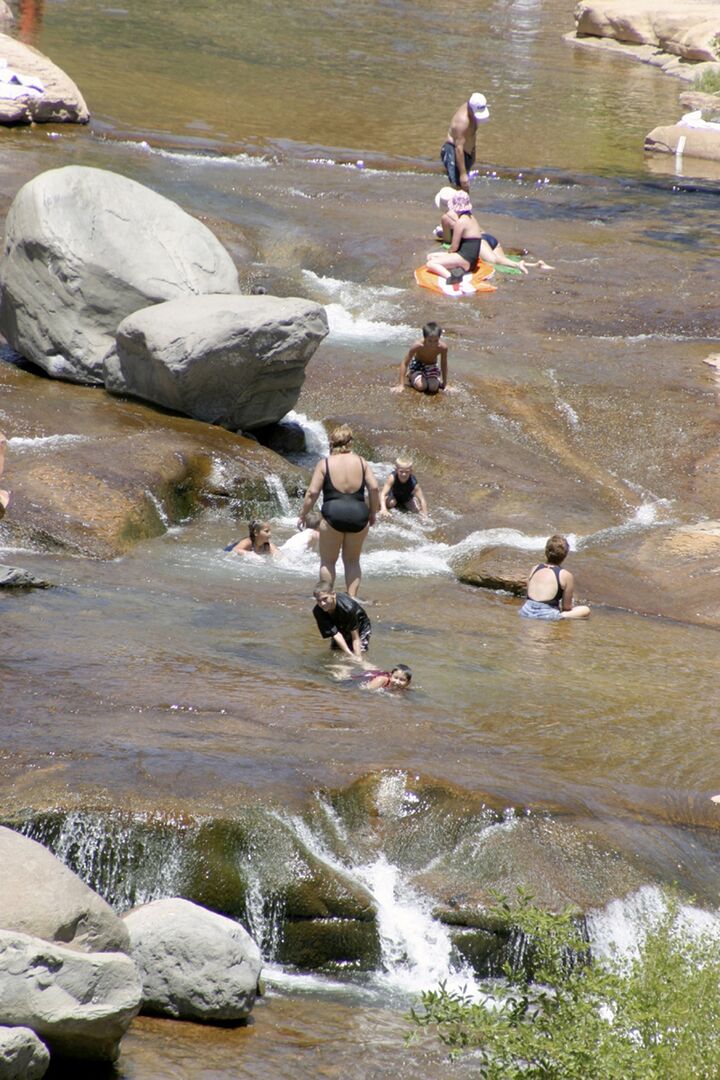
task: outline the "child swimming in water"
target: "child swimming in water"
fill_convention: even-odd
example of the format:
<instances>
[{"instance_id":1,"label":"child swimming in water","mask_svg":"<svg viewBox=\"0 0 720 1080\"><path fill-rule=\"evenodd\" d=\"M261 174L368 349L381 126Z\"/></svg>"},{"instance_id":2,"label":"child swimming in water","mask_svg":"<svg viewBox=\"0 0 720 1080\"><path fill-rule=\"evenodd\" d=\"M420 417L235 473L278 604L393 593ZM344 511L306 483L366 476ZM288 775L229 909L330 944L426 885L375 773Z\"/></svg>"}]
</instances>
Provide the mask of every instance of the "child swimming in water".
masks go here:
<instances>
[{"instance_id":1,"label":"child swimming in water","mask_svg":"<svg viewBox=\"0 0 720 1080\"><path fill-rule=\"evenodd\" d=\"M413 463L410 459L398 457L395 462L395 468L386 481L380 495L380 516L390 516L390 510L394 508L427 516L428 511L426 501L421 488L412 472Z\"/></svg>"},{"instance_id":2,"label":"child swimming in water","mask_svg":"<svg viewBox=\"0 0 720 1080\"><path fill-rule=\"evenodd\" d=\"M279 554L279 550L271 541L271 528L268 521L251 520L248 524L249 536L242 540L233 542L224 549L225 551L241 555L253 553L259 555L266 555L275 556Z\"/></svg>"},{"instance_id":3,"label":"child swimming in water","mask_svg":"<svg viewBox=\"0 0 720 1080\"><path fill-rule=\"evenodd\" d=\"M432 395L447 389L448 382L447 375L447 346L441 342L442 328L435 322L429 322L422 327L423 340L414 343L401 363L399 371L399 383L392 388L392 392L400 392L407 386Z\"/></svg>"},{"instance_id":4,"label":"child swimming in water","mask_svg":"<svg viewBox=\"0 0 720 1080\"><path fill-rule=\"evenodd\" d=\"M319 528L322 518L320 513L314 510L308 512L305 516L305 528L292 536L282 544L279 550L281 554L298 554L313 549L317 549L319 540Z\"/></svg>"},{"instance_id":5,"label":"child swimming in water","mask_svg":"<svg viewBox=\"0 0 720 1080\"><path fill-rule=\"evenodd\" d=\"M368 672L362 675L352 677L363 679L363 689L374 690L385 690L392 691L408 689L412 678L412 671L407 665L398 664L389 672Z\"/></svg>"}]
</instances>

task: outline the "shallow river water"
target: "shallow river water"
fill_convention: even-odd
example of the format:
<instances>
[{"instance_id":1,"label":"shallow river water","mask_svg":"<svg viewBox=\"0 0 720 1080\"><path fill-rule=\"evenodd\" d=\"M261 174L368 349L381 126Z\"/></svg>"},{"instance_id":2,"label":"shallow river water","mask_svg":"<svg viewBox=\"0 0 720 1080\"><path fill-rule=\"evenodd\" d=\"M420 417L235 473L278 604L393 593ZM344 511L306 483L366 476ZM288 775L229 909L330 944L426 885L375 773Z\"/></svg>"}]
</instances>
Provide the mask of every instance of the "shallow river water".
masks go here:
<instances>
[{"instance_id":1,"label":"shallow river water","mask_svg":"<svg viewBox=\"0 0 720 1080\"><path fill-rule=\"evenodd\" d=\"M89 128L5 131L0 192L4 206L36 172L66 164L86 164L125 173L177 201L214 228L238 263L241 283L326 304L331 330L309 367L297 410L313 450L304 464L323 452L323 420L348 418L382 479L398 451L410 451L430 503L430 523L394 518L371 531L363 559L363 597L374 626L372 661L382 668L402 661L414 668L413 690L403 697L364 694L319 642L310 614L317 561L312 556L263 562L222 553L252 509L270 515L276 540L291 536L300 501L272 476L260 508L213 503L200 516L108 563L30 549L0 525L2 562L22 565L60 586L25 596L3 595L1 808L8 819L55 807L111 816L157 814L166 822L231 817L250 805L301 816L327 790L337 792L368 774L410 804L419 776L505 814L492 856L469 861L483 887L527 875L541 890L590 907L615 895L633 909L610 910L616 930L631 918L639 888L674 882L713 910L718 900L717 620L703 598L704 582L715 579L712 555L705 576L673 581L666 588L627 575L629 554L651 564L667 529L719 517L713 488L697 485L697 462L715 450L716 388L700 361L718 348L718 185L686 164L673 176L673 165L643 161L642 135L679 115L677 84L651 68L577 48L561 39L572 26L572 3L134 4L100 8L83 0L48 5L25 35L77 79L94 120ZM117 1075L126 1079L270 1077L434 1077L466 1074L431 1048L406 1051L402 1043L409 995L448 976L469 978L427 912L468 860L467 848L428 832L427 851L410 865L389 849L361 852L343 867L371 887L383 919L383 960L376 973L348 984L278 963L265 938L270 992L245 1030L219 1032L141 1018L126 1038ZM480 131L477 216L507 247L522 246L547 259L556 269L526 279L497 275L498 292L456 305L416 288L411 275L432 243L433 197L442 180L435 158L456 104L474 88L490 99L492 121ZM171 430L177 422L140 404L52 381L9 364L0 365L0 426L10 438L6 481L12 487L13 460L50 459L68 440L102 440L108 431ZM598 583L588 623L527 625L517 617L518 600L460 584L453 570L465 557L500 543L526 552L529 566L556 529L572 536L580 600L584 565ZM449 347L452 393L433 399L388 393L407 345L428 318L444 324ZM97 885L91 862L103 838L65 836ZM131 894L123 878L122 845L108 894L121 908ZM173 891L169 865L160 866L143 896ZM335 864L315 832L316 857Z\"/></svg>"}]
</instances>

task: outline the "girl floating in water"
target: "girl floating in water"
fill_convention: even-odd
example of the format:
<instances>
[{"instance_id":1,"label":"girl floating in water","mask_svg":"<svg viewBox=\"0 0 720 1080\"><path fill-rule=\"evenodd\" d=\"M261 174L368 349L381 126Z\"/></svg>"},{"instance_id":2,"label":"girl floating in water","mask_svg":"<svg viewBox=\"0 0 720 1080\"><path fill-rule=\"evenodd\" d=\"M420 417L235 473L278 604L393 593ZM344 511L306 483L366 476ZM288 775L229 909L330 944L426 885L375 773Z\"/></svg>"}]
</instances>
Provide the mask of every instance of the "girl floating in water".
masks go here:
<instances>
[{"instance_id":1,"label":"girl floating in water","mask_svg":"<svg viewBox=\"0 0 720 1080\"><path fill-rule=\"evenodd\" d=\"M271 542L271 528L269 522L253 520L248 523L249 536L242 540L234 542L226 547L225 551L237 554L249 554L277 556L279 552L278 548Z\"/></svg>"},{"instance_id":2,"label":"girl floating in water","mask_svg":"<svg viewBox=\"0 0 720 1080\"><path fill-rule=\"evenodd\" d=\"M407 665L399 664L389 672L370 671L352 678L363 679L363 689L396 691L408 689L412 678L412 671Z\"/></svg>"}]
</instances>

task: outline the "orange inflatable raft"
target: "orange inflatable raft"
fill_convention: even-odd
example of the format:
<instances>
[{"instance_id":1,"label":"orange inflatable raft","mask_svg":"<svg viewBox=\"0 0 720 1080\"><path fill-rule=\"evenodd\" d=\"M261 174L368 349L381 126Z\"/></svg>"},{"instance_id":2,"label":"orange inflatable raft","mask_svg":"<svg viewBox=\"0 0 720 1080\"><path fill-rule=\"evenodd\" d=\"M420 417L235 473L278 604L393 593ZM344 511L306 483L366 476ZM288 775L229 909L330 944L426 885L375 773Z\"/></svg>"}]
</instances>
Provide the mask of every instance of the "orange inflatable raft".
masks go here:
<instances>
[{"instance_id":1,"label":"orange inflatable raft","mask_svg":"<svg viewBox=\"0 0 720 1080\"><path fill-rule=\"evenodd\" d=\"M489 292L496 291L496 287L486 280L494 274L494 266L480 261L475 272L465 274L461 282L453 285L446 280L431 272L426 265L415 270L414 274L416 282L423 287L445 296L457 298L483 292Z\"/></svg>"}]
</instances>

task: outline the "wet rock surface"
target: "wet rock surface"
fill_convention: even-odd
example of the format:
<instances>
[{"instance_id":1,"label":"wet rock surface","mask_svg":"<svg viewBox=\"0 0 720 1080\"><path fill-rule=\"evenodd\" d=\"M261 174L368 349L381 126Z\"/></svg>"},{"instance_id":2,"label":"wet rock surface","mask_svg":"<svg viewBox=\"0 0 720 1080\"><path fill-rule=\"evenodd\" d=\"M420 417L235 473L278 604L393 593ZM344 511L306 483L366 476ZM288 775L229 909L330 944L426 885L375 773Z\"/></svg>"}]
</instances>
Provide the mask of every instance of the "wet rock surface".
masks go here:
<instances>
[{"instance_id":1,"label":"wet rock surface","mask_svg":"<svg viewBox=\"0 0 720 1080\"><path fill-rule=\"evenodd\" d=\"M48 588L52 587L52 583L37 577L25 569L15 567L0 565L0 589L11 589L16 588L21 589L44 588Z\"/></svg>"}]
</instances>

